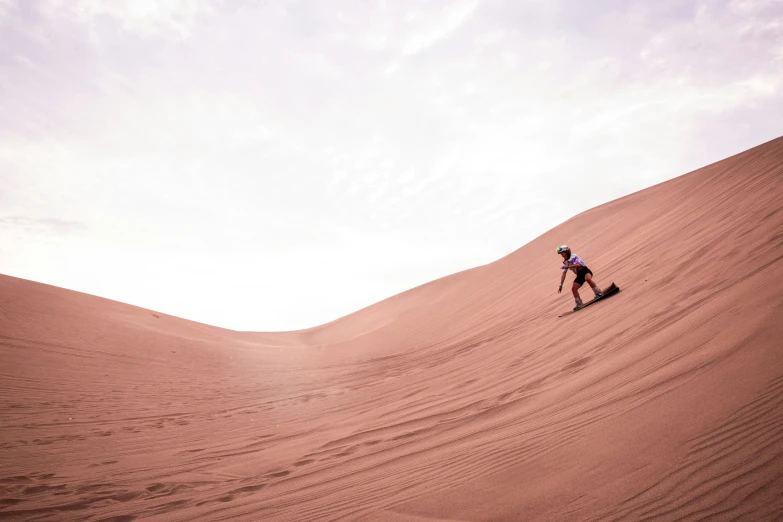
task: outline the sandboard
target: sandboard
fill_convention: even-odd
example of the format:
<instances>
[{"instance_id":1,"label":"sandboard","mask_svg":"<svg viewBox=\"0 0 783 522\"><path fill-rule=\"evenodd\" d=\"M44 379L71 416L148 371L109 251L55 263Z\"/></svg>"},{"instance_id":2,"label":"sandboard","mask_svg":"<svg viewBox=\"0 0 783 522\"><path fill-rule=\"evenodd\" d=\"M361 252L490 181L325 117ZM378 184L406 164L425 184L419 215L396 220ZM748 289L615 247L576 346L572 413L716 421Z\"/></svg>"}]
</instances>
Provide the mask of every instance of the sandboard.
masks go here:
<instances>
[{"instance_id":1,"label":"sandboard","mask_svg":"<svg viewBox=\"0 0 783 522\"><path fill-rule=\"evenodd\" d=\"M563 317L574 313L580 311L589 306L597 302L613 295L617 293L620 289L613 282L603 293L602 297L592 299L586 303L580 308L576 310L572 310L564 313L557 317Z\"/></svg>"}]
</instances>

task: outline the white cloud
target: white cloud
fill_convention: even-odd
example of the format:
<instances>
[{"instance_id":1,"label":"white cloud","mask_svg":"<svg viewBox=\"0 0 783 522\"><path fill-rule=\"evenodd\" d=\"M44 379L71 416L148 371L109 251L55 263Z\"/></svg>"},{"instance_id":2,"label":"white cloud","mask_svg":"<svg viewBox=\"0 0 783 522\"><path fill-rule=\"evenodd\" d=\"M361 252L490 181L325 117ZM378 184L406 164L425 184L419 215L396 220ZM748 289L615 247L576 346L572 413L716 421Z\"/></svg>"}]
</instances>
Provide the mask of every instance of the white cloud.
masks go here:
<instances>
[{"instance_id":1,"label":"white cloud","mask_svg":"<svg viewBox=\"0 0 783 522\"><path fill-rule=\"evenodd\" d=\"M448 7L437 8L432 12L425 14L420 11L411 11L405 21L411 28L403 47L403 55L414 55L442 40L458 29L474 11L479 4L479 0L473 0L468 2L443 4Z\"/></svg>"},{"instance_id":2,"label":"white cloud","mask_svg":"<svg viewBox=\"0 0 783 522\"><path fill-rule=\"evenodd\" d=\"M10 12L17 9L16 2L15 0L0 0L0 19L5 18L3 17L9 16Z\"/></svg>"},{"instance_id":3,"label":"white cloud","mask_svg":"<svg viewBox=\"0 0 783 522\"><path fill-rule=\"evenodd\" d=\"M109 17L119 22L125 30L145 36L160 34L182 38L189 38L192 34L192 27L199 16L209 13L214 2L207 0L128 0L121 2L106 2L102 0L78 0L74 1L48 0L44 7L50 17L67 16L87 25L101 24L101 17Z\"/></svg>"},{"instance_id":4,"label":"white cloud","mask_svg":"<svg viewBox=\"0 0 783 522\"><path fill-rule=\"evenodd\" d=\"M779 9L781 6L781 0L730 0L728 4L730 10L740 15L749 15L758 14L773 9Z\"/></svg>"}]
</instances>

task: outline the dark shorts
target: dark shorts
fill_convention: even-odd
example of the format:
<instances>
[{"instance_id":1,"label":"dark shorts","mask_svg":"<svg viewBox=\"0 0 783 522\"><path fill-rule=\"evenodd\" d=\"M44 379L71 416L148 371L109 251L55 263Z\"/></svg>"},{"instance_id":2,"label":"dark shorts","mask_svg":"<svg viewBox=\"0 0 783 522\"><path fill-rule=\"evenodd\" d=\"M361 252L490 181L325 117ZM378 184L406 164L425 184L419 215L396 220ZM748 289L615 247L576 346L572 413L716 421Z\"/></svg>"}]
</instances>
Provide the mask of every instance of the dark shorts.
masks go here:
<instances>
[{"instance_id":1,"label":"dark shorts","mask_svg":"<svg viewBox=\"0 0 783 522\"><path fill-rule=\"evenodd\" d=\"M585 278L587 274L593 275L589 268L585 267L581 267L577 272L576 274L576 278L574 282L575 283L581 286L585 283Z\"/></svg>"}]
</instances>

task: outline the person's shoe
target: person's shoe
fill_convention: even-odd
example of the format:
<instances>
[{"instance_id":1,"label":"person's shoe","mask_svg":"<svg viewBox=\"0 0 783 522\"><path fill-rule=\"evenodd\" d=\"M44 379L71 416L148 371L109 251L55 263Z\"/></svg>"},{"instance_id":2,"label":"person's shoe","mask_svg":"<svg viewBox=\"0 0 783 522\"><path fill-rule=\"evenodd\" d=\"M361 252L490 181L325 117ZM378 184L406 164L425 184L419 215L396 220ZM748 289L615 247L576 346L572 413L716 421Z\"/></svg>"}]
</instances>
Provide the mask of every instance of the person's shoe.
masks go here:
<instances>
[{"instance_id":1,"label":"person's shoe","mask_svg":"<svg viewBox=\"0 0 783 522\"><path fill-rule=\"evenodd\" d=\"M583 307L583 302L580 297L575 299L576 306L574 307L574 311L576 311Z\"/></svg>"},{"instance_id":2,"label":"person's shoe","mask_svg":"<svg viewBox=\"0 0 783 522\"><path fill-rule=\"evenodd\" d=\"M596 298L598 298L603 297L603 293L601 289L597 286L593 288L593 292L594 292Z\"/></svg>"}]
</instances>

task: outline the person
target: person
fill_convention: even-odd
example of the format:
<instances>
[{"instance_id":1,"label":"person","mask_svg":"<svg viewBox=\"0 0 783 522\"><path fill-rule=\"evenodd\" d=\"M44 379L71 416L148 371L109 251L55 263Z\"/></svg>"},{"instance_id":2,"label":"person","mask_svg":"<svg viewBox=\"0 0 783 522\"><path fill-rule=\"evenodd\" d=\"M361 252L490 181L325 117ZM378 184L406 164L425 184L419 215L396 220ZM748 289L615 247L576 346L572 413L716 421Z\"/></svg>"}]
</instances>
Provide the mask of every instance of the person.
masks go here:
<instances>
[{"instance_id":1,"label":"person","mask_svg":"<svg viewBox=\"0 0 783 522\"><path fill-rule=\"evenodd\" d=\"M571 250L567 245L563 245L557 248L557 253L562 256L564 261L561 268L562 274L560 283L558 293L562 292L563 284L567 273L570 268L577 276L573 283L572 288L572 292L574 296L576 305L574 309L575 311L579 309L583 306L583 302L579 294L579 289L586 281L592 289L596 298L602 297L603 293L594 281L592 277L592 272L580 258L576 254L572 254Z\"/></svg>"}]
</instances>

